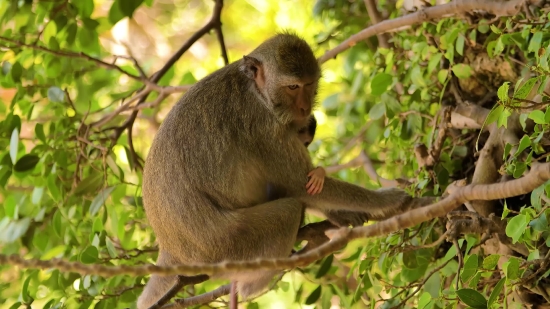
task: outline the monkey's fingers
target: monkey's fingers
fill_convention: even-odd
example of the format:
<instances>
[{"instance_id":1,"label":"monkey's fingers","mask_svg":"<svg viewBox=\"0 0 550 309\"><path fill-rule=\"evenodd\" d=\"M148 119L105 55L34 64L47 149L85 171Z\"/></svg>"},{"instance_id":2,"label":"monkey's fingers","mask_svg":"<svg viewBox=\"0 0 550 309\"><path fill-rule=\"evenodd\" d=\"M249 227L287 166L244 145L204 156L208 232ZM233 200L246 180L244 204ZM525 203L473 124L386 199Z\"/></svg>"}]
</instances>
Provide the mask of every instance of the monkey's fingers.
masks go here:
<instances>
[{"instance_id":1,"label":"monkey's fingers","mask_svg":"<svg viewBox=\"0 0 550 309\"><path fill-rule=\"evenodd\" d=\"M311 195L314 195L317 187L317 179L313 179L312 184L309 188L308 187L307 193Z\"/></svg>"},{"instance_id":2,"label":"monkey's fingers","mask_svg":"<svg viewBox=\"0 0 550 309\"><path fill-rule=\"evenodd\" d=\"M310 194L312 195L317 194L320 192L321 182L320 184L321 179L318 178L317 177L313 186Z\"/></svg>"},{"instance_id":3,"label":"monkey's fingers","mask_svg":"<svg viewBox=\"0 0 550 309\"><path fill-rule=\"evenodd\" d=\"M315 178L313 177L311 177L306 185L306 189L310 189L311 186L314 185L315 181Z\"/></svg>"},{"instance_id":4,"label":"monkey's fingers","mask_svg":"<svg viewBox=\"0 0 550 309\"><path fill-rule=\"evenodd\" d=\"M318 188L318 193L321 193L323 189L324 183L324 178L320 180L319 189Z\"/></svg>"}]
</instances>

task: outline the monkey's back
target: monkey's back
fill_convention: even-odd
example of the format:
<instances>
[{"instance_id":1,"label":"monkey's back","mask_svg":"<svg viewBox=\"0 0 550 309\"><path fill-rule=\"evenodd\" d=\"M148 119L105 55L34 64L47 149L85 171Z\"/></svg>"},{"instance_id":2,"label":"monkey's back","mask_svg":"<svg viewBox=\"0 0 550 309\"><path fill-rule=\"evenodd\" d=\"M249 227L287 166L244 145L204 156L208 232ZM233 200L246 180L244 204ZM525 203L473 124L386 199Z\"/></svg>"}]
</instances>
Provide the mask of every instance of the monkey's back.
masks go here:
<instances>
[{"instance_id":1,"label":"monkey's back","mask_svg":"<svg viewBox=\"0 0 550 309\"><path fill-rule=\"evenodd\" d=\"M182 262L217 261L227 257L212 255L212 247L241 237L235 229L235 219L229 209L248 207L267 201L266 176L258 173L263 169L257 167L262 164L262 140L273 136L254 136L252 132L265 132L253 126L267 127L273 120L265 108L249 103L258 101L249 97L248 85L241 76L237 62L223 68L200 81L185 94L171 110L159 129L146 159L143 183L143 199L147 216L161 247ZM212 230L220 231L213 234Z\"/></svg>"}]
</instances>

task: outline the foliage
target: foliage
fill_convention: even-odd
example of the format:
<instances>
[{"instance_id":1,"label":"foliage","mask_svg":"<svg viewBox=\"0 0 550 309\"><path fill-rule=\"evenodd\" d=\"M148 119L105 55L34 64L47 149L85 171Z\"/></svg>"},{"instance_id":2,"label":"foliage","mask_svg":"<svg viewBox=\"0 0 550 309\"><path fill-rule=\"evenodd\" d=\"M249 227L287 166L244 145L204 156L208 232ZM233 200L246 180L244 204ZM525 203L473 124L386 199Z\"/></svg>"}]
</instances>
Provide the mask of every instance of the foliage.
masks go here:
<instances>
[{"instance_id":1,"label":"foliage","mask_svg":"<svg viewBox=\"0 0 550 309\"><path fill-rule=\"evenodd\" d=\"M177 94L156 102L162 90L153 91L131 130L125 125L134 109L131 100L144 86L142 70L149 76L163 66L173 51L209 19L213 4L196 1L63 0L43 1L0 1L0 102L0 202L0 252L44 259L61 258L86 264L131 265L155 262L157 252L154 235L148 226L141 202L141 165L160 122L175 101ZM510 18L475 15L468 20L452 18L426 22L391 34L391 48L378 48L378 38L372 37L325 64L318 117L318 139L310 146L315 160L324 167L348 162L365 150L381 178L406 178L410 193L441 195L453 180L473 177L477 153L489 141L487 130L454 128L433 165L422 165L413 151L421 143L432 149L437 142L438 124L446 121L440 108L470 102L489 111L482 121L483 128L506 129L517 119L522 133L516 142L503 143L501 174L511 178L521 177L535 160L545 161L550 123L548 96L550 18L547 8L533 7L529 16L521 15ZM524 246L525 252L514 257L480 251L483 235L469 234L455 241L435 243L447 229L445 217L381 238L352 242L341 252L283 276L271 292L247 304L249 308L266 307L275 302L289 308L311 305L329 309L335 300L344 308L407 306L411 308L453 308L459 303L475 308L500 308L511 291L523 291L534 284L547 285L548 225L550 182L525 197L513 197L496 203L497 215L506 220L505 232L512 244ZM300 32L321 54L364 28L370 17L362 1L318 0L315 4L306 1L226 2L221 16L230 61L234 61L280 28L291 27ZM132 308L147 278L126 276L107 278L49 271L26 270L0 266L0 308ZM188 85L223 65L214 31L200 41L166 72L157 87ZM363 169L341 169L336 177L371 188L379 187L379 182ZM377 0L381 14L393 19L405 14L401 1ZM195 286L195 295L214 289L223 282L211 281ZM508 307L522 307L518 300L507 299ZM130 107L121 113L114 113L122 106ZM531 294L535 303L543 297Z\"/></svg>"}]
</instances>

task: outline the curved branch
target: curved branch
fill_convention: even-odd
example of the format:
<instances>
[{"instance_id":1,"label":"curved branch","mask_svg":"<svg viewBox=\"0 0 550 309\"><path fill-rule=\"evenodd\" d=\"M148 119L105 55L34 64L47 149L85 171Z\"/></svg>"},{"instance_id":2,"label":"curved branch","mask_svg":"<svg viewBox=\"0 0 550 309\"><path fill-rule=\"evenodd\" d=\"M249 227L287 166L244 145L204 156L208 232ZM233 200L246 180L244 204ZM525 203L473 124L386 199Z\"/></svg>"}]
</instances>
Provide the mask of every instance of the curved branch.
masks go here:
<instances>
[{"instance_id":1,"label":"curved branch","mask_svg":"<svg viewBox=\"0 0 550 309\"><path fill-rule=\"evenodd\" d=\"M325 62L353 46L358 42L366 39L372 36L388 32L402 27L409 26L430 20L438 19L449 16L462 14L478 10L482 10L497 16L512 16L517 14L525 0L514 0L506 2L501 1L489 0L480 1L478 0L456 0L449 3L422 9L414 13L390 20L386 20L365 29L350 37L333 49L326 52L317 60L321 63Z\"/></svg>"},{"instance_id":2,"label":"curved branch","mask_svg":"<svg viewBox=\"0 0 550 309\"><path fill-rule=\"evenodd\" d=\"M444 215L467 201L476 200L489 200L500 199L529 193L550 179L550 163L533 163L531 170L523 178L511 180L507 182L487 185L470 185L456 189L447 197L429 206L414 209L372 225L353 228L342 228L325 232L332 240L315 249L300 255L294 255L289 258L267 259L260 259L252 261L226 262L215 264L178 265L167 266L149 265L130 266L126 265L113 266L97 265L90 265L56 259L44 261L36 259L24 259L18 255L0 255L0 264L10 265L28 268L48 269L53 268L66 272L74 272L82 274L94 274L109 277L124 274L138 276L150 274L167 275L195 275L200 274L215 275L242 270L279 269L290 269L301 266L305 266L338 250L354 239L386 235Z\"/></svg>"}]
</instances>

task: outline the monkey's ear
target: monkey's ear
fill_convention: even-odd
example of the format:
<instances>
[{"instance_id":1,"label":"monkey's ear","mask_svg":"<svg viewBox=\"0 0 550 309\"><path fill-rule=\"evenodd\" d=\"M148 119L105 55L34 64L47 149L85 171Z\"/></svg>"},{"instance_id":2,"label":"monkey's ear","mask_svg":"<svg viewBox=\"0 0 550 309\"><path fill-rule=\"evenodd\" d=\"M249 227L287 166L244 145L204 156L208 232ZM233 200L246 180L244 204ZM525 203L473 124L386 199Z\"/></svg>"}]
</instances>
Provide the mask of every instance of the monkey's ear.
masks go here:
<instances>
[{"instance_id":1,"label":"monkey's ear","mask_svg":"<svg viewBox=\"0 0 550 309\"><path fill-rule=\"evenodd\" d=\"M242 64L240 70L249 78L255 81L259 88L263 88L265 81L265 74L262 62L255 58L250 56L244 56Z\"/></svg>"}]
</instances>

